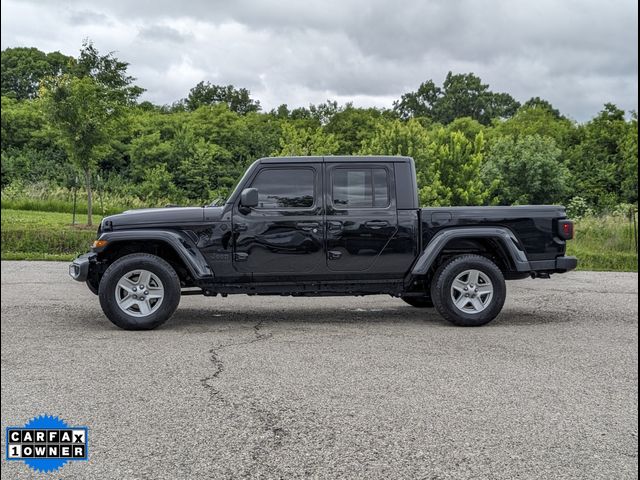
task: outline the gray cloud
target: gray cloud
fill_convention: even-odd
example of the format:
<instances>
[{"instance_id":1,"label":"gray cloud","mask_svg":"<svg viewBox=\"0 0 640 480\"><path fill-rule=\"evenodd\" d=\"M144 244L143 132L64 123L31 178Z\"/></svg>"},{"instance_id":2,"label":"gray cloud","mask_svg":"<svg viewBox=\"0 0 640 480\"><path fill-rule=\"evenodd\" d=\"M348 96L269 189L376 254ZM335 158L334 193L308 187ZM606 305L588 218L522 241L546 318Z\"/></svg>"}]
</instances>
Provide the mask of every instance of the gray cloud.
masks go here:
<instances>
[{"instance_id":1,"label":"gray cloud","mask_svg":"<svg viewBox=\"0 0 640 480\"><path fill-rule=\"evenodd\" d=\"M108 16L102 13L94 11L84 10L75 10L70 13L68 17L70 25L78 26L93 25L100 24L107 25L112 24Z\"/></svg>"},{"instance_id":2,"label":"gray cloud","mask_svg":"<svg viewBox=\"0 0 640 480\"><path fill-rule=\"evenodd\" d=\"M185 43L192 38L192 35L188 33L183 34L176 29L166 25L156 25L158 24L142 27L139 32L139 37L144 40L163 42Z\"/></svg>"},{"instance_id":3,"label":"gray cloud","mask_svg":"<svg viewBox=\"0 0 640 480\"><path fill-rule=\"evenodd\" d=\"M628 110L637 110L637 4L624 0L581 0L521 2L506 0L412 1L393 3L382 0L332 0L301 2L294 0L275 2L194 0L180 3L170 0L113 0L93 6L86 1L68 0L62 10L58 2L41 0L32 1L2 0L2 47L25 45L75 54L83 37L90 37L101 51L117 51L120 57L131 63L131 71L146 89L145 99L168 104L186 95L189 89L201 80L247 87L266 109L285 102L294 107L333 98L362 105L390 106L392 100L430 78L440 84L448 71L476 73L496 91L507 91L523 102L533 95L546 98L567 114L580 121L590 118L608 101Z\"/></svg>"}]
</instances>

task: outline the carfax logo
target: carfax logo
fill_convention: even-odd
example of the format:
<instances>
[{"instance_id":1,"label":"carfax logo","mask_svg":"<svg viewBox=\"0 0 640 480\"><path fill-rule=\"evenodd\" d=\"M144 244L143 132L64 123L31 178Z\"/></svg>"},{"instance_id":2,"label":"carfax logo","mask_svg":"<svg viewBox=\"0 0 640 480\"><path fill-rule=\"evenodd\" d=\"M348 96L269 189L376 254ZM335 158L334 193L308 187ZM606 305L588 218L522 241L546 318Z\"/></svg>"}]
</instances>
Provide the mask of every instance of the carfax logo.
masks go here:
<instances>
[{"instance_id":1,"label":"carfax logo","mask_svg":"<svg viewBox=\"0 0 640 480\"><path fill-rule=\"evenodd\" d=\"M66 422L55 416L40 416L30 420L22 427L6 427L6 460L21 460L35 471L50 472L57 470L69 461L76 460L88 460L88 427L71 427Z\"/></svg>"}]
</instances>

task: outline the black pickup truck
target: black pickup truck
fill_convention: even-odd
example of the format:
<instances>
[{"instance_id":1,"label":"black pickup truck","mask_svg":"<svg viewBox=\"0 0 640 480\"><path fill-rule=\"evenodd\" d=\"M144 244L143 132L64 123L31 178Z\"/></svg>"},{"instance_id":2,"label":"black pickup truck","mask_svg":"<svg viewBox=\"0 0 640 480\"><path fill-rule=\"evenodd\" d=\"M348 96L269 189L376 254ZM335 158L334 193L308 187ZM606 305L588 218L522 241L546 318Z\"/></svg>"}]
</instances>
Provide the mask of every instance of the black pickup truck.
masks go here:
<instances>
[{"instance_id":1,"label":"black pickup truck","mask_svg":"<svg viewBox=\"0 0 640 480\"><path fill-rule=\"evenodd\" d=\"M200 294L210 296L234 294L312 296L390 294L415 307L434 307L448 320L459 326L485 325L500 313L506 297L505 279L541 278L575 269L577 258L565 256L566 241L573 237L573 224L561 206L419 208L414 162L410 157L365 157L296 157L259 159L251 165L227 200L218 205L133 210L103 218L90 253L78 257L70 266L70 275L98 295L104 312L113 323L125 329L151 329L165 322L176 311L181 295Z\"/></svg>"}]
</instances>

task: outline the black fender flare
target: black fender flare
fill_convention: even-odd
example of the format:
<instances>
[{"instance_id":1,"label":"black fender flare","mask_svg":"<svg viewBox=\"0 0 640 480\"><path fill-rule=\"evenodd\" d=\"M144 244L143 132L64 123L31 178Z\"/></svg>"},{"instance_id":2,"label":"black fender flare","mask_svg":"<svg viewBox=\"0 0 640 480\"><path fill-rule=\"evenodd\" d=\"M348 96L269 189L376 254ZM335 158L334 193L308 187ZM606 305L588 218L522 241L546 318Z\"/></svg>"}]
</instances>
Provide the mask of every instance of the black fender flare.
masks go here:
<instances>
[{"instance_id":1,"label":"black fender flare","mask_svg":"<svg viewBox=\"0 0 640 480\"><path fill-rule=\"evenodd\" d=\"M518 272L526 272L531 270L529 262L524 251L520 248L518 240L510 229L503 227L464 227L460 228L452 228L440 231L434 235L414 265L411 271L412 275L423 275L427 273L437 258L450 240L461 238L489 238L494 239L500 242Z\"/></svg>"},{"instance_id":2,"label":"black fender flare","mask_svg":"<svg viewBox=\"0 0 640 480\"><path fill-rule=\"evenodd\" d=\"M163 242L170 246L178 255L181 258L193 277L197 279L214 276L211 269L202 254L191 239L183 232L178 231L156 230L125 230L123 231L113 231L101 233L103 234L98 238L107 242L106 246L94 249L95 253L100 253L116 242L125 244L132 241L158 241Z\"/></svg>"}]
</instances>

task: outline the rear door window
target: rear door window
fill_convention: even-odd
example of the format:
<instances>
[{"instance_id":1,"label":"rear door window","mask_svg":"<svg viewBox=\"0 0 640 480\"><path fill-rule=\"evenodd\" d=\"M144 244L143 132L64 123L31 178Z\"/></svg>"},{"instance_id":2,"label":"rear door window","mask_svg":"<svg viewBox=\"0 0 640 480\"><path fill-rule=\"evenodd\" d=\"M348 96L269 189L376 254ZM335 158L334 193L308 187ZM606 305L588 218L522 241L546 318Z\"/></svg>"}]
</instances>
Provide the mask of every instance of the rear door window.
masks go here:
<instances>
[{"instance_id":1,"label":"rear door window","mask_svg":"<svg viewBox=\"0 0 640 480\"><path fill-rule=\"evenodd\" d=\"M332 180L332 202L335 207L342 208L386 208L389 204L389 198L388 175L387 170L383 168L337 168L333 171Z\"/></svg>"}]
</instances>

